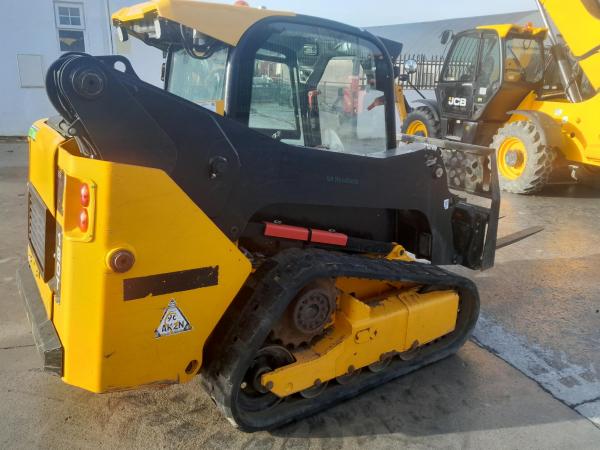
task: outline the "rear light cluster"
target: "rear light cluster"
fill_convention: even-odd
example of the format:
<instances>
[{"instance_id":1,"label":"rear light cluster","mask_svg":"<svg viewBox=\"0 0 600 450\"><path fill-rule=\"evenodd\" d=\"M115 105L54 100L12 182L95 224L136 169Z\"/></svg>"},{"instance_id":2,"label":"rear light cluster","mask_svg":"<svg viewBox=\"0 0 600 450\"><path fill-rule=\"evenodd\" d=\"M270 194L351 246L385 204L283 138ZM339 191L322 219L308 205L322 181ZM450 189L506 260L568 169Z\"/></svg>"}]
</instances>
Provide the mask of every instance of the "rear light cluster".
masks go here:
<instances>
[{"instance_id":1,"label":"rear light cluster","mask_svg":"<svg viewBox=\"0 0 600 450\"><path fill-rule=\"evenodd\" d=\"M78 224L79 228L82 232L86 232L88 230L89 222L89 216L87 208L90 203L90 189L88 184L82 183L80 187L80 201L82 208L79 214L79 219Z\"/></svg>"}]
</instances>

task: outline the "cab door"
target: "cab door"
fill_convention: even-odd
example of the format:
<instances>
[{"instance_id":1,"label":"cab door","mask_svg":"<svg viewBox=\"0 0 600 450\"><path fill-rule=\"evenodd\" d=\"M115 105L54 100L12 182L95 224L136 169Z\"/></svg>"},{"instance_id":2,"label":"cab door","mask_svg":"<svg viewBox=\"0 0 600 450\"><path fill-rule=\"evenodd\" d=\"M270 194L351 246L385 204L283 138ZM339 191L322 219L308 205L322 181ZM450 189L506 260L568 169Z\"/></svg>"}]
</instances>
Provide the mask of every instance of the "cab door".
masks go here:
<instances>
[{"instance_id":1,"label":"cab door","mask_svg":"<svg viewBox=\"0 0 600 450\"><path fill-rule=\"evenodd\" d=\"M481 67L475 101L474 119L489 122L502 122L506 121L508 111L516 109L522 101L530 92L539 90L543 83L545 61L542 37L511 33L501 41L498 36L494 34L484 34L482 46Z\"/></svg>"},{"instance_id":2,"label":"cab door","mask_svg":"<svg viewBox=\"0 0 600 450\"><path fill-rule=\"evenodd\" d=\"M470 31L457 35L454 39L449 53L444 65L436 91L441 110L442 116L459 119L468 119L473 115L475 82L481 43L481 32L475 31Z\"/></svg>"}]
</instances>

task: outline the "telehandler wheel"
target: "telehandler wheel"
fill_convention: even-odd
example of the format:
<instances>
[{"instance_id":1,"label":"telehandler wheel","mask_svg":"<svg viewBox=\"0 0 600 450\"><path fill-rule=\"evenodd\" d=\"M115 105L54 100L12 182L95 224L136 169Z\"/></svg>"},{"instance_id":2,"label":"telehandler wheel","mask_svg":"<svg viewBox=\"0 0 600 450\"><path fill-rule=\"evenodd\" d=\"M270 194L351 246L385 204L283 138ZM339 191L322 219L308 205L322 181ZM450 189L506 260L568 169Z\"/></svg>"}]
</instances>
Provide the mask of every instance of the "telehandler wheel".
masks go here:
<instances>
[{"instance_id":1,"label":"telehandler wheel","mask_svg":"<svg viewBox=\"0 0 600 450\"><path fill-rule=\"evenodd\" d=\"M440 137L441 133L440 124L429 107L417 107L408 114L402 125L402 133L412 135L416 135L426 137L431 137L436 138Z\"/></svg>"},{"instance_id":2,"label":"telehandler wheel","mask_svg":"<svg viewBox=\"0 0 600 450\"><path fill-rule=\"evenodd\" d=\"M496 152L500 186L503 191L521 194L533 194L542 189L547 183L553 168L553 164L556 157L556 152L546 144L545 133L530 121L518 121L509 123L500 128L492 141L491 147L495 148Z\"/></svg>"}]
</instances>

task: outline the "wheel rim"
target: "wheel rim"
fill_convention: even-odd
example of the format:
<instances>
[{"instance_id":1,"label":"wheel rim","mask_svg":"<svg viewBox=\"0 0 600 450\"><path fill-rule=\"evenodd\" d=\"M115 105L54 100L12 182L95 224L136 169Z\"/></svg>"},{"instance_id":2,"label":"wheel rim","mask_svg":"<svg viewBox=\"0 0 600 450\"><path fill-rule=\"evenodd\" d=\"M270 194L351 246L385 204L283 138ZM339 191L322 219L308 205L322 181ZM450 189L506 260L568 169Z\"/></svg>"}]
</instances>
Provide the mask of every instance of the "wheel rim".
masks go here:
<instances>
[{"instance_id":1,"label":"wheel rim","mask_svg":"<svg viewBox=\"0 0 600 450\"><path fill-rule=\"evenodd\" d=\"M523 173L525 169L527 161L527 152L525 144L518 137L507 137L500 145L498 149L497 160L498 168L501 175L505 178L510 180L514 180L520 177Z\"/></svg>"},{"instance_id":2,"label":"wheel rim","mask_svg":"<svg viewBox=\"0 0 600 450\"><path fill-rule=\"evenodd\" d=\"M406 134L413 135L417 135L425 137L428 137L428 132L425 123L419 120L415 120L411 122L410 122L407 128L406 133Z\"/></svg>"}]
</instances>

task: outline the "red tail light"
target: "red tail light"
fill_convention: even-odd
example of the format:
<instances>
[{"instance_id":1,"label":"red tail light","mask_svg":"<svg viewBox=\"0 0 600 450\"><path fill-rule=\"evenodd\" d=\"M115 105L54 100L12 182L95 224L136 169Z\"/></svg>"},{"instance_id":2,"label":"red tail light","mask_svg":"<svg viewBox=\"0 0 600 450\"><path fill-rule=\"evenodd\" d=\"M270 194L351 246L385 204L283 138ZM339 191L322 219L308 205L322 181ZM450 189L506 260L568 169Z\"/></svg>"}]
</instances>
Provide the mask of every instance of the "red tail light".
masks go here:
<instances>
[{"instance_id":1,"label":"red tail light","mask_svg":"<svg viewBox=\"0 0 600 450\"><path fill-rule=\"evenodd\" d=\"M82 232L86 232L88 228L89 223L89 219L87 210L86 209L82 209L79 215L79 224L78 222L79 227Z\"/></svg>"},{"instance_id":2,"label":"red tail light","mask_svg":"<svg viewBox=\"0 0 600 450\"><path fill-rule=\"evenodd\" d=\"M90 192L88 184L84 183L83 183L80 188L80 197L81 205L84 207L88 207L90 202Z\"/></svg>"}]
</instances>

